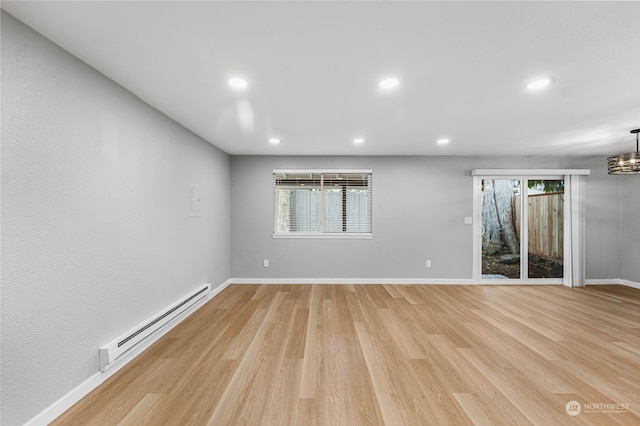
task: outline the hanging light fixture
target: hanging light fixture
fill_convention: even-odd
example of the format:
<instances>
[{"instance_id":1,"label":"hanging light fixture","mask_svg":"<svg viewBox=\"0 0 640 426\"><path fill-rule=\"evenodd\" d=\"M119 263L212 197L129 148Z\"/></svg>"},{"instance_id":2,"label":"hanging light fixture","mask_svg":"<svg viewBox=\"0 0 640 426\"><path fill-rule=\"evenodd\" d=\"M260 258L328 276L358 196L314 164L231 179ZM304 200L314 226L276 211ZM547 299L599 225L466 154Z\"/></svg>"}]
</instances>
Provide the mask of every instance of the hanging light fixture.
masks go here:
<instances>
[{"instance_id":1,"label":"hanging light fixture","mask_svg":"<svg viewBox=\"0 0 640 426\"><path fill-rule=\"evenodd\" d=\"M636 134L636 152L620 154L608 157L608 174L640 174L640 152L638 144L639 139L640 129L635 129L630 132Z\"/></svg>"}]
</instances>

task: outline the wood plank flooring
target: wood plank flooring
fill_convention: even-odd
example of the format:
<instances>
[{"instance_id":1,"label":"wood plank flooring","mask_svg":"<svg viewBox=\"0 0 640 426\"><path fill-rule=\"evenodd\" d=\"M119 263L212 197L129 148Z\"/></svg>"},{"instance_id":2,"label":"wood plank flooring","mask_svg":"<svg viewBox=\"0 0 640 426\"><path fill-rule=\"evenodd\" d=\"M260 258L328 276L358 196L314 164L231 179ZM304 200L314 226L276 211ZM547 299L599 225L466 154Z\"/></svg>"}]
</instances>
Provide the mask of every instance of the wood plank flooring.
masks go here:
<instances>
[{"instance_id":1,"label":"wood plank flooring","mask_svg":"<svg viewBox=\"0 0 640 426\"><path fill-rule=\"evenodd\" d=\"M620 286L592 286L577 289L555 286L310 285L231 285L59 418L53 425L400 425L495 425L640 424L640 290ZM573 400L580 413L565 408Z\"/></svg>"}]
</instances>

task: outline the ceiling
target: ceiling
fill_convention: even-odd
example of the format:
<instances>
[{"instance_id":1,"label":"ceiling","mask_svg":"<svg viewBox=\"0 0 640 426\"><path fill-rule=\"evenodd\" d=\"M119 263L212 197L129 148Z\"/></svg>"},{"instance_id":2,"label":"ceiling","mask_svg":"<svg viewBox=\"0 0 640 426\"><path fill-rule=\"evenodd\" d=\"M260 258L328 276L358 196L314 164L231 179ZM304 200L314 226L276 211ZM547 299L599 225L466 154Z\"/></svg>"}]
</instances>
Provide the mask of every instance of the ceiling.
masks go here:
<instances>
[{"instance_id":1,"label":"ceiling","mask_svg":"<svg viewBox=\"0 0 640 426\"><path fill-rule=\"evenodd\" d=\"M605 155L635 150L635 138L628 131L640 127L640 2L337 2L105 1L2 1L2 8L203 138L231 155ZM551 84L538 92L525 89L527 82L540 77L551 77ZM246 90L232 90L227 80L238 75L248 81ZM400 80L396 89L382 90L377 83L390 75ZM435 142L443 137L451 140L446 146ZM279 144L268 143L273 136L281 139ZM353 138L363 138L365 143L353 144Z\"/></svg>"}]
</instances>

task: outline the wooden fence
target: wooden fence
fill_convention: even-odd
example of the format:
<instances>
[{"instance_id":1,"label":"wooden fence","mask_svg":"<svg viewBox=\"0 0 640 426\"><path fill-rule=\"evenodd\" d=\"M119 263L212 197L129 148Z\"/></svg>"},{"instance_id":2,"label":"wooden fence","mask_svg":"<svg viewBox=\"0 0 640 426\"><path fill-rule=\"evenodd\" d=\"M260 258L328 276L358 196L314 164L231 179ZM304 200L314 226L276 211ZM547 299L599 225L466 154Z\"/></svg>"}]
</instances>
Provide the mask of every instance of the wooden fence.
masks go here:
<instances>
[{"instance_id":1,"label":"wooden fence","mask_svg":"<svg viewBox=\"0 0 640 426\"><path fill-rule=\"evenodd\" d=\"M529 253L547 258L558 259L563 259L564 208L564 193L547 193L543 194L528 195L528 247ZM519 239L520 237L520 218L521 214L520 199L520 194L514 197L514 205L516 229Z\"/></svg>"}]
</instances>

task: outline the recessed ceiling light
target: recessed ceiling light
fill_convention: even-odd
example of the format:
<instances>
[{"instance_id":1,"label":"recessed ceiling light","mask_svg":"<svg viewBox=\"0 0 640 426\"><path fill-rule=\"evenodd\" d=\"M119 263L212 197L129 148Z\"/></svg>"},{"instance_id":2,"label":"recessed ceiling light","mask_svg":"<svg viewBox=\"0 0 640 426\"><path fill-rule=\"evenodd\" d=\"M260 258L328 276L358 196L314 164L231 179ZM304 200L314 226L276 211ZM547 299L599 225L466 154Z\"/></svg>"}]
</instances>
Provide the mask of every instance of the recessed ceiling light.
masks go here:
<instances>
[{"instance_id":1,"label":"recessed ceiling light","mask_svg":"<svg viewBox=\"0 0 640 426\"><path fill-rule=\"evenodd\" d=\"M236 89L243 89L247 88L248 84L246 80L239 78L235 77L237 78L230 78L228 82L230 86Z\"/></svg>"},{"instance_id":2,"label":"recessed ceiling light","mask_svg":"<svg viewBox=\"0 0 640 426\"><path fill-rule=\"evenodd\" d=\"M447 144L451 141L449 139L443 138L438 140L437 139L437 143L441 145Z\"/></svg>"},{"instance_id":3,"label":"recessed ceiling light","mask_svg":"<svg viewBox=\"0 0 640 426\"><path fill-rule=\"evenodd\" d=\"M399 84L399 80L395 78L388 78L383 80L379 83L379 87L383 89L391 89L397 87Z\"/></svg>"},{"instance_id":4,"label":"recessed ceiling light","mask_svg":"<svg viewBox=\"0 0 640 426\"><path fill-rule=\"evenodd\" d=\"M354 140L353 138L353 143L356 144L361 144L365 142L366 141L362 138L355 138Z\"/></svg>"},{"instance_id":5,"label":"recessed ceiling light","mask_svg":"<svg viewBox=\"0 0 640 426\"><path fill-rule=\"evenodd\" d=\"M551 83L551 79L549 78L543 78L541 79L533 80L526 85L526 88L530 90L539 90L547 86Z\"/></svg>"},{"instance_id":6,"label":"recessed ceiling light","mask_svg":"<svg viewBox=\"0 0 640 426\"><path fill-rule=\"evenodd\" d=\"M280 143L280 139L278 138L270 138L269 141L269 143L274 144L278 144Z\"/></svg>"}]
</instances>

